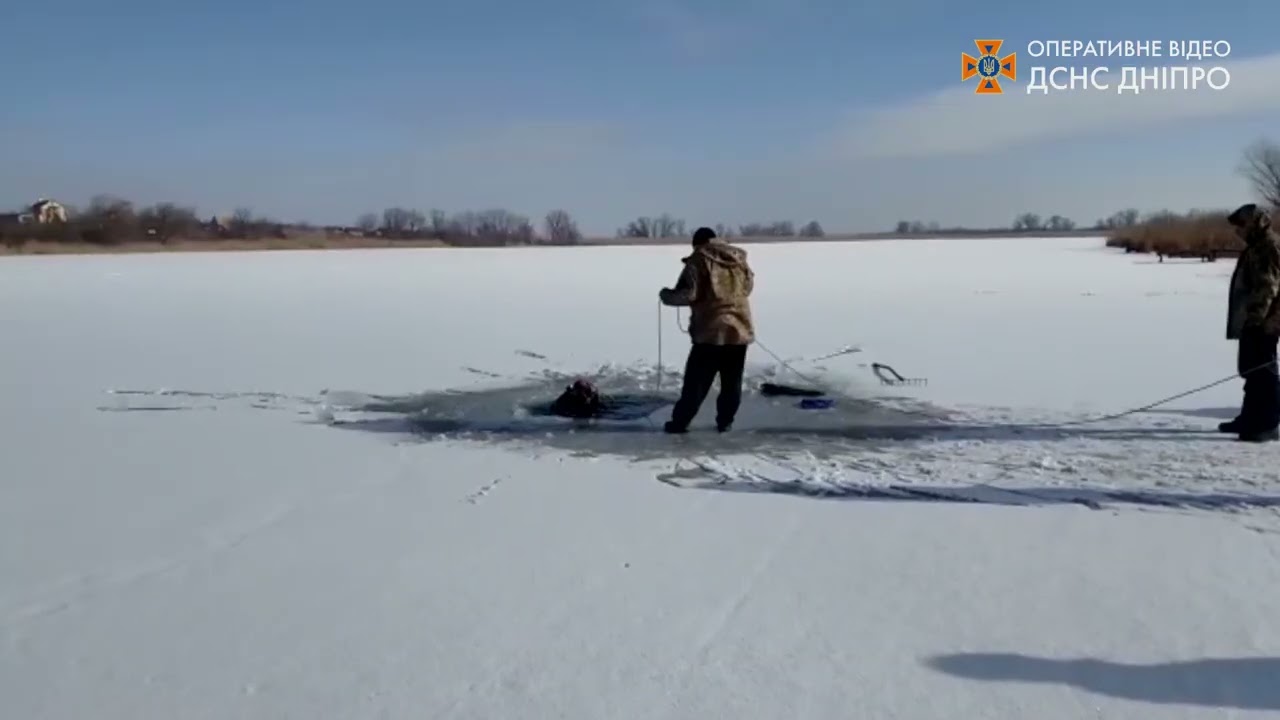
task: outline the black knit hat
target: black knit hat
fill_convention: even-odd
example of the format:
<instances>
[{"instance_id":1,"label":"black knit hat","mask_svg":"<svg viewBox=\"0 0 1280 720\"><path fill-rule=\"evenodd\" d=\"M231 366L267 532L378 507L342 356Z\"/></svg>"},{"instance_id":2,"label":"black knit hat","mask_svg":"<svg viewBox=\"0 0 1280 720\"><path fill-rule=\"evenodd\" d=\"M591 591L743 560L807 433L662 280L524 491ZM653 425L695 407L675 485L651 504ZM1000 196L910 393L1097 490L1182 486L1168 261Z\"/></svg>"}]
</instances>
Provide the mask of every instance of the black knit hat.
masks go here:
<instances>
[{"instance_id":1,"label":"black knit hat","mask_svg":"<svg viewBox=\"0 0 1280 720\"><path fill-rule=\"evenodd\" d=\"M1258 206L1254 203L1249 203L1239 207L1227 217L1228 224L1239 227L1243 227L1251 225L1258 214Z\"/></svg>"},{"instance_id":2,"label":"black knit hat","mask_svg":"<svg viewBox=\"0 0 1280 720\"><path fill-rule=\"evenodd\" d=\"M715 231L708 227L703 226L697 229L693 235L692 244L695 246L706 244L717 237Z\"/></svg>"}]
</instances>

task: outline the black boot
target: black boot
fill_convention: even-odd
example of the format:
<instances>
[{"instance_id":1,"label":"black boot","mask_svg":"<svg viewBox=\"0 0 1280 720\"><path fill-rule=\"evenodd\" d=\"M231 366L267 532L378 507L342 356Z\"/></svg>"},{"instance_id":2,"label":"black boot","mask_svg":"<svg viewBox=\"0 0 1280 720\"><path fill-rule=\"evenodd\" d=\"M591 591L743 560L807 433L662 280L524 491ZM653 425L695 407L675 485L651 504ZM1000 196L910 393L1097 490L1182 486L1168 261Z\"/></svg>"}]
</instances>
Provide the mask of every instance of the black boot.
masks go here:
<instances>
[{"instance_id":1,"label":"black boot","mask_svg":"<svg viewBox=\"0 0 1280 720\"><path fill-rule=\"evenodd\" d=\"M1239 417L1238 417L1230 421L1223 422L1218 425L1218 431L1222 433L1231 434L1238 434L1242 432L1243 426Z\"/></svg>"},{"instance_id":2,"label":"black boot","mask_svg":"<svg viewBox=\"0 0 1280 720\"><path fill-rule=\"evenodd\" d=\"M1280 429L1270 429L1272 430L1254 431L1247 431L1240 434L1238 438L1240 441L1258 443L1280 441Z\"/></svg>"},{"instance_id":3,"label":"black boot","mask_svg":"<svg viewBox=\"0 0 1280 720\"><path fill-rule=\"evenodd\" d=\"M683 434L687 432L687 427L676 423L673 421L667 421L664 425L664 432L670 434Z\"/></svg>"}]
</instances>

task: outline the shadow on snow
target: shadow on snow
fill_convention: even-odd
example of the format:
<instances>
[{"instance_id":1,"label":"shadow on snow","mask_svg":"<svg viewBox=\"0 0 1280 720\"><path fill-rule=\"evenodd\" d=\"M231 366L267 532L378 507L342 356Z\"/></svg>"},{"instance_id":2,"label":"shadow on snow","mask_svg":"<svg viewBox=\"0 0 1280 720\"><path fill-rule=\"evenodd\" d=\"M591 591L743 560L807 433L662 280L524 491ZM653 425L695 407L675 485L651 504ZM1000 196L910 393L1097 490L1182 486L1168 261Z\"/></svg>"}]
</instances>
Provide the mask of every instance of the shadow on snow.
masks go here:
<instances>
[{"instance_id":1,"label":"shadow on snow","mask_svg":"<svg viewBox=\"0 0 1280 720\"><path fill-rule=\"evenodd\" d=\"M726 492L788 495L808 498L840 500L936 503L960 503L1013 506L1078 505L1097 510L1118 505L1184 510L1237 511L1265 508L1280 508L1280 496L1222 492L1200 493L1150 489L1136 490L1084 486L1030 487L1000 486L981 484L953 484L830 482L805 478L786 480L749 475L734 477L718 476L695 464L692 468L677 469L658 475L657 480L685 489L716 490Z\"/></svg>"},{"instance_id":2,"label":"shadow on snow","mask_svg":"<svg viewBox=\"0 0 1280 720\"><path fill-rule=\"evenodd\" d=\"M1248 710L1280 710L1280 658L1270 657L1236 658L1213 658L1151 664L1130 664L1090 658L1072 659L1043 658L1009 653L973 653L938 656L925 661L929 667L952 676L979 681L1054 684L1071 686L1088 692L1120 699L1166 705L1189 705Z\"/></svg>"}]
</instances>

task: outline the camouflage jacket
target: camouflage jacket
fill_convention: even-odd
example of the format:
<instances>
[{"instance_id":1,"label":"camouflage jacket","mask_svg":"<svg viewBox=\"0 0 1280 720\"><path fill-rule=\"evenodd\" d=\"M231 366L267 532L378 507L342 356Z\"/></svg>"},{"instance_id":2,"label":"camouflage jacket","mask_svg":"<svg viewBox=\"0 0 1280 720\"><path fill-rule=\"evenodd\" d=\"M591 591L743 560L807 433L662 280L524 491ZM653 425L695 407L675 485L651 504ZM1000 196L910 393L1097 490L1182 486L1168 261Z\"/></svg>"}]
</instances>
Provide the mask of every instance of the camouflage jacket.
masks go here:
<instances>
[{"instance_id":1,"label":"camouflage jacket","mask_svg":"<svg viewBox=\"0 0 1280 720\"><path fill-rule=\"evenodd\" d=\"M1228 306L1227 339L1238 340L1246 328L1258 328L1271 335L1280 335L1280 237L1264 221L1251 227L1246 239L1246 247L1239 257L1231 279Z\"/></svg>"},{"instance_id":2,"label":"camouflage jacket","mask_svg":"<svg viewBox=\"0 0 1280 720\"><path fill-rule=\"evenodd\" d=\"M693 253L683 260L685 266L674 288L661 290L660 299L664 304L672 306L687 306L692 310L688 330L693 343L719 345L750 345L754 340L754 328L749 298L754 286L754 274L747 262L747 253L740 248L715 240L695 248Z\"/></svg>"}]
</instances>

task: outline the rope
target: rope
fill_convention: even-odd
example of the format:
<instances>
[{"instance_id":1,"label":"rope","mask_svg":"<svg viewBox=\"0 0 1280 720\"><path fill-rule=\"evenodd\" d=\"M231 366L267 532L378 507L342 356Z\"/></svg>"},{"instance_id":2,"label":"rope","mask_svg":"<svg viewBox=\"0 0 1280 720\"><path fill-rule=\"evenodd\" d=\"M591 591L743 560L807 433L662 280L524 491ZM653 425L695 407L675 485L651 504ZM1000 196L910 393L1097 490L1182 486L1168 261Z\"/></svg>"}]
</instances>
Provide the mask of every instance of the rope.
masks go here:
<instances>
[{"instance_id":1,"label":"rope","mask_svg":"<svg viewBox=\"0 0 1280 720\"><path fill-rule=\"evenodd\" d=\"M757 339L752 343L758 346L769 355L782 367L786 369L815 387L822 387L822 383L810 377L796 369L789 363ZM847 397L846 395L846 399L853 399ZM843 393L836 393L843 395Z\"/></svg>"},{"instance_id":2,"label":"rope","mask_svg":"<svg viewBox=\"0 0 1280 720\"><path fill-rule=\"evenodd\" d=\"M1053 427L1067 427L1091 424L1116 419L1150 410L1165 404L1206 390L1265 369L1274 364L1273 360L1251 369L1242 374L1231 374L1220 379L1192 389L1175 394L1148 404L1108 415L1086 418L1081 420L1056 423Z\"/></svg>"},{"instance_id":3,"label":"rope","mask_svg":"<svg viewBox=\"0 0 1280 720\"><path fill-rule=\"evenodd\" d=\"M1239 378L1248 376L1276 364L1276 361L1269 361L1241 373L1234 373L1211 382L1161 399L1141 406L1110 414L1051 424L1046 427L1072 427L1100 423L1142 413L1176 400L1196 394ZM756 338L753 343L770 356L782 367L815 387L822 387L822 383L800 371ZM1009 423L995 426L1003 428L1022 428L1045 427L1047 425ZM659 377L661 377L661 353L662 349L661 334L661 303L659 303L659 335L658 340L659 362ZM676 324L682 332L686 329L681 325L679 307L674 308ZM848 399L857 399L837 390L835 394Z\"/></svg>"},{"instance_id":4,"label":"rope","mask_svg":"<svg viewBox=\"0 0 1280 720\"><path fill-rule=\"evenodd\" d=\"M795 369L792 365L775 353L756 338L753 342L774 359L778 364L812 385L819 386L823 384ZM677 328L682 332L686 332L686 328L681 322L679 306L673 308ZM659 356L659 364L661 369L661 321L658 322L660 327L658 340ZM825 357L833 357L848 353L843 350ZM659 315L661 315L661 303L659 303Z\"/></svg>"},{"instance_id":5,"label":"rope","mask_svg":"<svg viewBox=\"0 0 1280 720\"><path fill-rule=\"evenodd\" d=\"M661 394L663 370L663 355L662 350L663 346L662 339L663 334L662 329L662 305L659 301L657 316L657 369L656 394Z\"/></svg>"},{"instance_id":6,"label":"rope","mask_svg":"<svg viewBox=\"0 0 1280 720\"><path fill-rule=\"evenodd\" d=\"M1240 374L1234 373L1207 384L1169 396L1148 404L1111 414L1052 424L1052 427L1069 427L1093 424L1112 420L1144 412L1168 403L1212 388L1225 383L1267 368L1276 362L1270 361ZM756 344L784 367L814 385L821 385L797 370L757 340ZM1037 425L1012 423L998 425L1005 428L1037 427ZM846 399L851 399L846 395Z\"/></svg>"}]
</instances>

